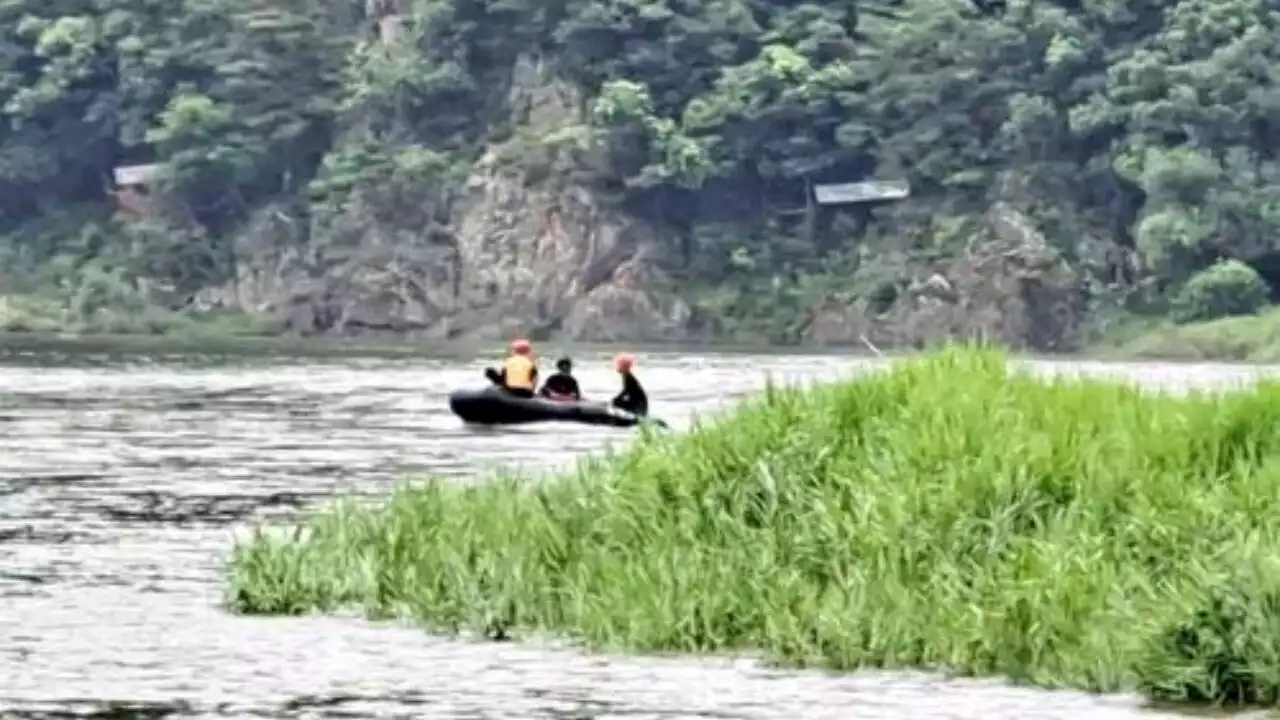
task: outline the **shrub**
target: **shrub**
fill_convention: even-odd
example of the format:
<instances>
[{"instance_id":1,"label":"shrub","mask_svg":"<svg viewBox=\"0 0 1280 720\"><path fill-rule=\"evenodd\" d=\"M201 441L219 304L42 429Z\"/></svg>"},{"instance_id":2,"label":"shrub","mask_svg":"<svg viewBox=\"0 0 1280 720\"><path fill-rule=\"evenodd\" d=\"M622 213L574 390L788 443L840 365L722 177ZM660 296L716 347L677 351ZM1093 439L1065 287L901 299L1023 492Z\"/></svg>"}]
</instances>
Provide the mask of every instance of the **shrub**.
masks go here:
<instances>
[{"instance_id":1,"label":"shrub","mask_svg":"<svg viewBox=\"0 0 1280 720\"><path fill-rule=\"evenodd\" d=\"M1172 306L1172 318L1179 323L1212 320L1229 316L1255 314L1267 306L1269 301L1269 288L1257 271L1247 264L1235 259L1226 259L1219 262L1191 277L1176 296Z\"/></svg>"}]
</instances>

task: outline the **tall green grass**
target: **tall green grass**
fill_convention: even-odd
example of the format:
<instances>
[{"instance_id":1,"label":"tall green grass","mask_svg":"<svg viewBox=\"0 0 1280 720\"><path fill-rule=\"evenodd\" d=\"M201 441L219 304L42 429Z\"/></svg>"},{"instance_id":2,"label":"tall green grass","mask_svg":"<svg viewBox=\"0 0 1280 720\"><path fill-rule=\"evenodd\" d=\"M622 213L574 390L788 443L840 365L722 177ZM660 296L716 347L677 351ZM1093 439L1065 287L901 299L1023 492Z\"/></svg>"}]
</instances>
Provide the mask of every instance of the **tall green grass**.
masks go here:
<instances>
[{"instance_id":1,"label":"tall green grass","mask_svg":"<svg viewBox=\"0 0 1280 720\"><path fill-rule=\"evenodd\" d=\"M786 664L840 668L912 666L1107 691L1139 688L1157 699L1274 703L1280 679L1280 383L1231 394L1152 395L1111 381L1039 378L1013 371L1000 354L952 348L847 383L808 389L772 389L720 421L675 437L645 436L626 454L585 461L577 472L540 483L508 478L469 488L434 482L400 490L380 508L338 504L282 540L264 532L236 546L228 578L227 602L240 612L297 613L359 603L373 616L408 615L431 629L505 636L515 631L551 631L599 648L645 651L706 651L755 648Z\"/></svg>"}]
</instances>

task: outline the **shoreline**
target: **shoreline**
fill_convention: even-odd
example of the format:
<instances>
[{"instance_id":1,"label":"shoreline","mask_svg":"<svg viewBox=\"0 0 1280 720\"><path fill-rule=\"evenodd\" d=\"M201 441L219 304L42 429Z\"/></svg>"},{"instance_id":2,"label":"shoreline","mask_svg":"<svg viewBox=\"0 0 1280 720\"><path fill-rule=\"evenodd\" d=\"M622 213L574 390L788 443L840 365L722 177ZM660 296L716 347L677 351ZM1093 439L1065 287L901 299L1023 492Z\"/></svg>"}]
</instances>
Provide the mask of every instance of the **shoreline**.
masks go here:
<instances>
[{"instance_id":1,"label":"shoreline","mask_svg":"<svg viewBox=\"0 0 1280 720\"><path fill-rule=\"evenodd\" d=\"M360 337L277 335L178 335L11 333L0 332L0 351L71 351L120 353L139 352L169 353L185 350L198 353L252 356L339 357L382 357L471 358L478 352L500 352L504 342L483 339L429 340L408 335ZM694 353L718 355L739 355L748 354L778 356L792 355L882 357L906 356L913 353L884 352L878 355L863 346L832 346L772 345L735 342L684 341L630 343L577 341L553 338L533 342L535 347L555 347L557 352L584 354L609 352L624 348L640 352L662 354Z\"/></svg>"},{"instance_id":2,"label":"shoreline","mask_svg":"<svg viewBox=\"0 0 1280 720\"><path fill-rule=\"evenodd\" d=\"M129 354L205 354L245 357L354 358L358 357L468 359L480 353L500 351L502 341L469 338L440 340L410 334L375 333L347 336L220 332L212 329L206 332L154 333L95 333L0 331L0 354L51 352ZM1058 353L1026 353L1004 349L1013 357L1050 360L1185 363L1205 362L1227 364L1264 365L1280 363L1280 311L1252 317L1235 318L1184 326L1150 324L1140 331L1105 339L1078 350ZM879 349L869 343L833 345L756 343L731 340L685 340L630 342L579 341L554 337L536 341L534 346L555 347L557 352L576 354L606 353L624 348L630 351L663 354L846 356L871 359L909 357L928 352L932 349Z\"/></svg>"}]
</instances>

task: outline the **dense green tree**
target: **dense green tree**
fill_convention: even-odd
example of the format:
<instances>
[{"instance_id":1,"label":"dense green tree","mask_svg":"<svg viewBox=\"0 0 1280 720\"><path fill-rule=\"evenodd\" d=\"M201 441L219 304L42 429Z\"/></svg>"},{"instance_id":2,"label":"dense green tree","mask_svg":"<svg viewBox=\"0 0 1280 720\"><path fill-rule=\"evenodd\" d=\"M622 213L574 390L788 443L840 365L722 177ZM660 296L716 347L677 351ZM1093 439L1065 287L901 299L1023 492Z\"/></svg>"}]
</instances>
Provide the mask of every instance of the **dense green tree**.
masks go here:
<instances>
[{"instance_id":1,"label":"dense green tree","mask_svg":"<svg viewBox=\"0 0 1280 720\"><path fill-rule=\"evenodd\" d=\"M486 148L520 135L521 111L510 104L511 75L520 58L534 57L582 91L584 124L563 134L598 150L579 173L624 209L665 230L671 273L715 284L845 274L893 246L896 253L959 253L968 223L998 202L1025 213L1097 291L1126 293L1142 306L1195 315L1253 309L1261 293L1280 288L1280 85L1280 28L1271 3L1260 0L1106 0L1086 4L1021 0L977 6L956 0L552 0L370 0L366 3L307 0L0 0L0 254L9 268L43 268L73 289L77 272L153 281L173 303L234 276L237 243L260 209L287 205L305 243L353 250L375 235L365 225L419 233L441 248L451 244L450 215L469 168ZM813 184L898 174L911 179L914 199L899 208L818 213L809 204ZM120 164L160 163L156 193L163 215L148 227L123 227L109 220L112 169ZM1218 297L1225 266L1247 297L1192 312L1189 297ZM391 12L402 20L402 33L383 38L376 22ZM1115 256L1138 256L1137 273L1115 273Z\"/></svg>"}]
</instances>

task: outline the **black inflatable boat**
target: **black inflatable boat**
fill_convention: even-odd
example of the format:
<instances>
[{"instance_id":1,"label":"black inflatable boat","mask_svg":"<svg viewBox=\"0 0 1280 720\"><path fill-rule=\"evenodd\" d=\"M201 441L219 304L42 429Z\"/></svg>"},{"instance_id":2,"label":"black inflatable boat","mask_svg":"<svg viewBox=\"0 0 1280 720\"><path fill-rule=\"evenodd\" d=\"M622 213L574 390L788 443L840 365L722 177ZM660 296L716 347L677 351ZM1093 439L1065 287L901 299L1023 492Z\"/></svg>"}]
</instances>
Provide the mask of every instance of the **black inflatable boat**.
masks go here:
<instances>
[{"instance_id":1,"label":"black inflatable boat","mask_svg":"<svg viewBox=\"0 0 1280 720\"><path fill-rule=\"evenodd\" d=\"M643 418L602 403L592 403L577 401L557 401L541 398L524 398L512 395L496 387L490 387L483 390L457 390L449 396L449 404L453 413L468 423L488 425L522 424L538 422L558 421L618 427L631 427L642 422Z\"/></svg>"}]
</instances>

